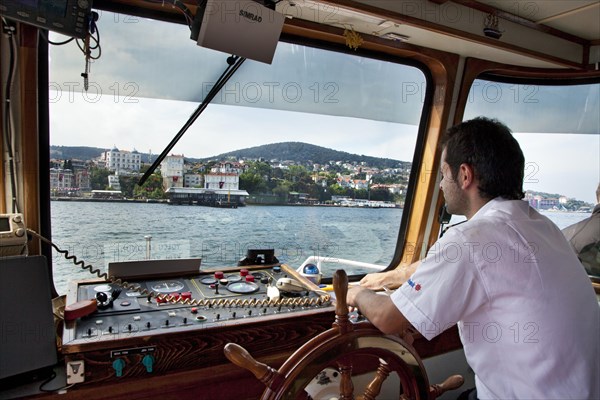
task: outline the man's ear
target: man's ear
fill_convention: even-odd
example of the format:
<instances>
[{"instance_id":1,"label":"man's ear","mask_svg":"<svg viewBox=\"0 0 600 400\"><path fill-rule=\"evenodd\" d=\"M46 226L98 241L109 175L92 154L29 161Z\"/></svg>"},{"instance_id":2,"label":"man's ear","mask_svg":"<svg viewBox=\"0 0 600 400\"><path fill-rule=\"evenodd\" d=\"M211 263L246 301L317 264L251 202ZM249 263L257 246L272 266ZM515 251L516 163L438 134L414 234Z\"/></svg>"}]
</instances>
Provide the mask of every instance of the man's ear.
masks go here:
<instances>
[{"instance_id":1,"label":"man's ear","mask_svg":"<svg viewBox=\"0 0 600 400\"><path fill-rule=\"evenodd\" d=\"M459 186L463 189L467 189L473 182L475 178L474 176L474 172L473 168L469 165L464 163L459 166L458 182Z\"/></svg>"}]
</instances>

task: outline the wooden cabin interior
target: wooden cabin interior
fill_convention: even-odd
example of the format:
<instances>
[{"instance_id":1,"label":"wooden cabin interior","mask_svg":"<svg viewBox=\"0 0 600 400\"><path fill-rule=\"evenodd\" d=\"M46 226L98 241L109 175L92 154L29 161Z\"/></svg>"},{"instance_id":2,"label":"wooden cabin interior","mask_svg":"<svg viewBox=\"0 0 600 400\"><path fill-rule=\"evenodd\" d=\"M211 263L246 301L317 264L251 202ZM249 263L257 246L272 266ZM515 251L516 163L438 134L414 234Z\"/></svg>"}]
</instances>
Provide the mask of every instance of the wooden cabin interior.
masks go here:
<instances>
[{"instance_id":1,"label":"wooden cabin interior","mask_svg":"<svg viewBox=\"0 0 600 400\"><path fill-rule=\"evenodd\" d=\"M278 42L324 49L330 52L415 66L422 73L428 89L421 91L420 115L413 116L416 123L412 168L401 220L392 235L395 252L382 268L392 269L421 259L439 236L441 224L437 214L444 202L439 187L440 138L447 128L463 120L470 112L473 82L494 82L526 88L532 85L585 86L597 97L600 80L600 2L596 0L397 0L264 0L264 6L285 17ZM0 398L19 398L104 399L108 397L135 399L153 398L258 399L266 387L254 374L231 363L222 351L229 342L241 345L258 361L277 369L303 344L330 329L338 313L338 328L344 313L311 282L297 276L312 291L313 303L293 303L303 311L225 320L205 328L184 326L91 341L78 334L75 321L60 322L56 352L60 380L73 373L73 366L82 361L85 368L82 381L56 392L39 392L39 383L0 389ZM171 25L191 25L206 2L187 0L103 0L21 1L0 0L3 30L0 42L3 110L1 116L3 133L0 196L0 214L13 214L17 203L28 228L49 240L53 237L49 176L52 115L48 89L56 79L49 74L53 48L47 39L65 27L52 24L52 14L60 4L95 12L107 20L113 14ZM411 398L428 397L418 390L458 373L471 381L456 328L450 328L430 342L415 333L413 345L417 355L413 379L421 385ZM49 289L52 298L60 295L52 280L52 266L57 254L49 242L31 235L27 243L28 256L46 256L50 278ZM592 148L598 144L598 109L580 111L591 123L572 133L587 137ZM71 282L66 295L66 305L77 302L87 285L100 284L102 280ZM166 76L140 68L136 73L167 81L179 74L175 68ZM355 375L378 369L375 363L355 363ZM145 24L139 23L137 37L127 44L133 46L146 40ZM154 353L153 370L141 363L146 351ZM221 268L209 267L202 273L211 274L217 270L238 271L239 267L225 265ZM89 46L88 12L80 42ZM102 58L88 70L91 80L97 79ZM114 365L116 358L125 360L122 375ZM339 347L324 349L325 355L335 357ZM119 46L104 46L103 52L109 54ZM171 56L167 48L155 58ZM355 111L366 105L355 99ZM266 266L254 265L248 269L262 271ZM77 61L83 73L84 56ZM82 83L78 72L71 80ZM444 398L455 398L456 390ZM184 35L180 42L192 42ZM295 277L295 267L287 272ZM350 282L360 277L350 274ZM198 307L214 307L205 302ZM493 110L494 100L486 105ZM420 374L427 370L424 382ZM325 282L331 284L332 273ZM39 11L37 18L29 17Z\"/></svg>"}]
</instances>

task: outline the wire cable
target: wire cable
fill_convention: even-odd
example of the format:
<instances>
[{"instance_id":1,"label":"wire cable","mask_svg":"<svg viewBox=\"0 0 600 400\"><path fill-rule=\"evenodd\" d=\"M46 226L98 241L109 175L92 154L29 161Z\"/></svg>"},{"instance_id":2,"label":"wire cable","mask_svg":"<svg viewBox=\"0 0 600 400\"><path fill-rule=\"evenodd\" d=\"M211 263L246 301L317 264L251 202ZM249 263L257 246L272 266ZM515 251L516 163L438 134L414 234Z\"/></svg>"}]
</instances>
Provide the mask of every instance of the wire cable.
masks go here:
<instances>
[{"instance_id":1,"label":"wire cable","mask_svg":"<svg viewBox=\"0 0 600 400\"><path fill-rule=\"evenodd\" d=\"M56 378L57 376L56 371L52 370L51 374L45 381L41 383L38 389L43 392L50 393L54 393L62 391L70 388L76 384L74 384L66 385L58 388L52 389L48 389L44 387L46 385Z\"/></svg>"},{"instance_id":2,"label":"wire cable","mask_svg":"<svg viewBox=\"0 0 600 400\"><path fill-rule=\"evenodd\" d=\"M256 306L285 306L283 305L297 306L324 305L331 301L331 296L325 292L315 291L319 296L315 298L303 297L271 299L254 299L250 300L230 299L185 299L179 294L175 295L171 294L161 294L144 288L139 284L133 284L100 271L100 270L70 254L68 250L63 250L50 240L39 234L31 229L27 228L28 233L51 246L66 258L90 273L106 281L119 286L124 289L137 292L141 295L147 295L149 298L154 297L159 301L192 306L208 307L219 306L239 307Z\"/></svg>"},{"instance_id":3,"label":"wire cable","mask_svg":"<svg viewBox=\"0 0 600 400\"><path fill-rule=\"evenodd\" d=\"M72 37L64 41L60 42L54 42L50 40L48 35L47 31L43 29L39 29L39 32L43 39L47 42L52 45L56 45L58 46L67 44L75 40L75 37Z\"/></svg>"},{"instance_id":4,"label":"wire cable","mask_svg":"<svg viewBox=\"0 0 600 400\"><path fill-rule=\"evenodd\" d=\"M170 4L174 7L180 10L183 14L189 28L192 29L193 20L194 18L191 12L183 2L179 0L173 0L169 1L161 0L145 0L146 2L156 4L161 4L164 6L166 2Z\"/></svg>"},{"instance_id":5,"label":"wire cable","mask_svg":"<svg viewBox=\"0 0 600 400\"><path fill-rule=\"evenodd\" d=\"M12 204L11 205L13 213L19 213L19 206L17 198L17 188L15 170L15 162L13 150L13 135L11 122L12 118L11 90L15 73L17 66L17 56L15 38L15 27L2 18L3 31L8 36L9 44L9 66L6 84L4 111L4 138L6 145L6 150L8 154L8 166L10 179Z\"/></svg>"}]
</instances>

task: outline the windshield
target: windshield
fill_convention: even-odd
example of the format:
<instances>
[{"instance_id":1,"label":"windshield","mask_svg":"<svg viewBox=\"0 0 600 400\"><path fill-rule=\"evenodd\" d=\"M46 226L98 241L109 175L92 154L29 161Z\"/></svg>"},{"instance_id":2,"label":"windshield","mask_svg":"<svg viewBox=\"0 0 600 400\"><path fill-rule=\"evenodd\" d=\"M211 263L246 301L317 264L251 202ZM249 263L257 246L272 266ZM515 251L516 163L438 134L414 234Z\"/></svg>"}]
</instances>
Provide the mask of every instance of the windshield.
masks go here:
<instances>
[{"instance_id":1,"label":"windshield","mask_svg":"<svg viewBox=\"0 0 600 400\"><path fill-rule=\"evenodd\" d=\"M274 248L276 258L296 269L311 256L332 258L322 266L325 277L343 266L351 275L389 266L395 251L425 97L425 75L415 67L368 57L340 46L336 51L279 42L272 65L247 60L195 122L142 187L137 185L141 175L183 126L227 66L227 54L196 46L186 26L103 12L98 22L101 52L93 44L92 59L87 67L83 52L73 43L50 47L50 100L52 241L103 271L109 262L169 258L202 258L202 267L234 266L251 249ZM67 281L89 277L57 253L54 257L56 289L64 293ZM81 73L88 72L87 92ZM57 42L64 38L51 33L50 40Z\"/></svg>"}]
</instances>

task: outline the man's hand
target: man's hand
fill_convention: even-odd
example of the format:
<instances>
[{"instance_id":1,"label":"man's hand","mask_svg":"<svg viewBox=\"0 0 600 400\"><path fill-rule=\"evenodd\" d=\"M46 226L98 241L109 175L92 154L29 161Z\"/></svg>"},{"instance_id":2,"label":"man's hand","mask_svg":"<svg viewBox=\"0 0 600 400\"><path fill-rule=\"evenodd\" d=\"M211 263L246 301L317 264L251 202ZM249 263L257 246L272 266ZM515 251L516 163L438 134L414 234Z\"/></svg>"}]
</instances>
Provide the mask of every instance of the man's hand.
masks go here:
<instances>
[{"instance_id":1,"label":"man's hand","mask_svg":"<svg viewBox=\"0 0 600 400\"><path fill-rule=\"evenodd\" d=\"M348 287L347 298L347 305L350 307L357 308L358 306L356 302L356 299L360 292L367 289L364 287L356 285L352 285Z\"/></svg>"},{"instance_id":2,"label":"man's hand","mask_svg":"<svg viewBox=\"0 0 600 400\"><path fill-rule=\"evenodd\" d=\"M388 334L399 333L403 333L410 325L406 319L396 307L389 296L375 293L371 290L361 286L349 286L346 301L348 306L358 308L361 313L375 326L384 333Z\"/></svg>"},{"instance_id":3,"label":"man's hand","mask_svg":"<svg viewBox=\"0 0 600 400\"><path fill-rule=\"evenodd\" d=\"M418 261L409 265L402 265L397 268L396 269L384 272L368 274L360 280L360 285L371 290L382 290L384 285L389 289L395 289L399 287L408 280L409 277L413 274L420 263L420 261Z\"/></svg>"},{"instance_id":4,"label":"man's hand","mask_svg":"<svg viewBox=\"0 0 600 400\"><path fill-rule=\"evenodd\" d=\"M373 290L382 290L384 285L389 288L392 289L398 288L405 280L403 281L401 271L397 270L392 270L384 272L367 274L359 282L361 286Z\"/></svg>"}]
</instances>

